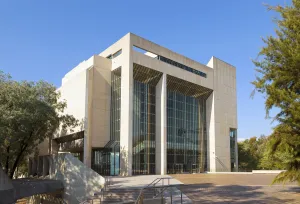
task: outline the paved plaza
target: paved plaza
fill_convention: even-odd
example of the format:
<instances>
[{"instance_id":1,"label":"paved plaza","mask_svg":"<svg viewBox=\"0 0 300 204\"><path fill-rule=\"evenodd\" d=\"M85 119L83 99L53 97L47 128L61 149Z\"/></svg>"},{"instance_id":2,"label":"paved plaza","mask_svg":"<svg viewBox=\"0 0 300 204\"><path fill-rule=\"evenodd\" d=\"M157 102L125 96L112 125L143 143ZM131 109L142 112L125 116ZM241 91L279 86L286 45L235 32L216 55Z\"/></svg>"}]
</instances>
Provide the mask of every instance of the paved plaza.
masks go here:
<instances>
[{"instance_id":1,"label":"paved plaza","mask_svg":"<svg viewBox=\"0 0 300 204\"><path fill-rule=\"evenodd\" d=\"M194 203L211 203L215 204L220 203L254 203L259 204L266 203L270 204L285 203L300 203L300 187L293 183L287 183L285 186L281 185L270 185L275 175L269 174L180 174L171 176L185 184L182 190Z\"/></svg>"}]
</instances>

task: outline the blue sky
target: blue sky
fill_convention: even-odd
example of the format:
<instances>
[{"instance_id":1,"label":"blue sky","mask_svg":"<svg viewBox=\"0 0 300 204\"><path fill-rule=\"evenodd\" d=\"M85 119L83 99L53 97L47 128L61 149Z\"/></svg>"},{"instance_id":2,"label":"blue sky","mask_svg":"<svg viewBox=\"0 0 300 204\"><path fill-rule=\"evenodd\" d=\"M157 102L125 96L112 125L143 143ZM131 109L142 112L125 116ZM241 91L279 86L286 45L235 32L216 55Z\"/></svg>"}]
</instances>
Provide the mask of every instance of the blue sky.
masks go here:
<instances>
[{"instance_id":1,"label":"blue sky","mask_svg":"<svg viewBox=\"0 0 300 204\"><path fill-rule=\"evenodd\" d=\"M62 77L77 64L95 54L99 53L128 32L132 32L143 37L204 64L206 64L213 55L237 67L238 125L238 138L247 138L263 134L268 135L272 127L271 120L265 120L264 97L256 93L254 100L249 97L254 88L250 83L255 77L254 66L251 61L257 54L263 45L261 37L274 34L274 25L271 18L276 14L267 10L263 3L274 5L287 3L291 2L284 0L253 0L249 1L231 0L226 1L218 0L202 1L196 0L192 1L142 1L138 0L100 1L81 1L77 0L51 1L33 1L0 0L0 70L9 73L17 80L36 80L43 79L59 87Z\"/></svg>"}]
</instances>

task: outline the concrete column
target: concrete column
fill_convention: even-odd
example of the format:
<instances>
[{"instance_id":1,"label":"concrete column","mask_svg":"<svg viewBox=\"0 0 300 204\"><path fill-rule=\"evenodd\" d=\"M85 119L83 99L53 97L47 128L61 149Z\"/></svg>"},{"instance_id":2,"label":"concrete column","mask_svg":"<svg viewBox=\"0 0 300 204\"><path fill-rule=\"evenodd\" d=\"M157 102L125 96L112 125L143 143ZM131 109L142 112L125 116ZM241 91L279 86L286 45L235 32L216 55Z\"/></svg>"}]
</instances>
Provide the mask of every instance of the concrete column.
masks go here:
<instances>
[{"instance_id":1,"label":"concrete column","mask_svg":"<svg viewBox=\"0 0 300 204\"><path fill-rule=\"evenodd\" d=\"M91 118L92 112L92 101L93 77L93 73L91 70L87 70L86 73L86 108L85 113L86 111L86 117L84 120L84 160L83 162L86 166L91 167L91 142L92 122Z\"/></svg>"},{"instance_id":2,"label":"concrete column","mask_svg":"<svg viewBox=\"0 0 300 204\"><path fill-rule=\"evenodd\" d=\"M167 101L167 78L165 73L164 72L161 78L156 87L156 158L156 174L165 175L167 172L167 118L167 107L166 109Z\"/></svg>"},{"instance_id":3,"label":"concrete column","mask_svg":"<svg viewBox=\"0 0 300 204\"><path fill-rule=\"evenodd\" d=\"M206 112L207 136L208 140L207 144L208 148L207 158L208 164L208 171L213 172L217 171L216 170L216 160L215 155L216 157L216 152L215 146L216 148L215 139L215 120L214 101L214 91L208 98L206 101Z\"/></svg>"},{"instance_id":4,"label":"concrete column","mask_svg":"<svg viewBox=\"0 0 300 204\"><path fill-rule=\"evenodd\" d=\"M132 176L132 137L133 115L133 66L131 53L132 47L130 38L130 34L127 34L125 42L124 40L124 45L122 49L122 53L124 61L121 68L121 104L120 127L120 176Z\"/></svg>"}]
</instances>

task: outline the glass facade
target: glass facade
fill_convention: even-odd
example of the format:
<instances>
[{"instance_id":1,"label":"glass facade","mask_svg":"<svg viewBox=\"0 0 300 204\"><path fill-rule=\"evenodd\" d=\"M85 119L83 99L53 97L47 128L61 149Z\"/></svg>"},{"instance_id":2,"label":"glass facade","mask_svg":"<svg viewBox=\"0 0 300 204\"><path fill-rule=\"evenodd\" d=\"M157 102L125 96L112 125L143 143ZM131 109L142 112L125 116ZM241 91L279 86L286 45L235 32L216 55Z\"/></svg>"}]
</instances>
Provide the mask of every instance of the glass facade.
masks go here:
<instances>
[{"instance_id":1,"label":"glass facade","mask_svg":"<svg viewBox=\"0 0 300 204\"><path fill-rule=\"evenodd\" d=\"M120 117L121 95L121 70L120 68L111 73L111 97L110 132L110 141L106 144L104 148L98 148L92 150L92 166L91 164L92 169L99 173L101 175L119 175L120 169L120 158L119 160L120 152Z\"/></svg>"},{"instance_id":2,"label":"glass facade","mask_svg":"<svg viewBox=\"0 0 300 204\"><path fill-rule=\"evenodd\" d=\"M197 98L185 95L176 91L168 90L167 93L167 173L202 172L207 169L206 154L206 147L207 139L206 141L205 109L205 103L206 99Z\"/></svg>"},{"instance_id":3,"label":"glass facade","mask_svg":"<svg viewBox=\"0 0 300 204\"><path fill-rule=\"evenodd\" d=\"M132 164L132 171L133 175L148 174L155 174L155 86L148 83L143 83L134 79L133 102L133 146L132 153L133 151Z\"/></svg>"},{"instance_id":4,"label":"glass facade","mask_svg":"<svg viewBox=\"0 0 300 204\"><path fill-rule=\"evenodd\" d=\"M237 152L236 154L236 148L237 134L237 130L232 128L230 128L230 155L231 167L231 171L237 171L236 156Z\"/></svg>"},{"instance_id":5,"label":"glass facade","mask_svg":"<svg viewBox=\"0 0 300 204\"><path fill-rule=\"evenodd\" d=\"M114 72L112 73L111 86L111 116L110 135L111 133L110 139L116 141L120 141L120 116L121 110L120 112L121 106L121 76L120 71L118 72Z\"/></svg>"}]
</instances>

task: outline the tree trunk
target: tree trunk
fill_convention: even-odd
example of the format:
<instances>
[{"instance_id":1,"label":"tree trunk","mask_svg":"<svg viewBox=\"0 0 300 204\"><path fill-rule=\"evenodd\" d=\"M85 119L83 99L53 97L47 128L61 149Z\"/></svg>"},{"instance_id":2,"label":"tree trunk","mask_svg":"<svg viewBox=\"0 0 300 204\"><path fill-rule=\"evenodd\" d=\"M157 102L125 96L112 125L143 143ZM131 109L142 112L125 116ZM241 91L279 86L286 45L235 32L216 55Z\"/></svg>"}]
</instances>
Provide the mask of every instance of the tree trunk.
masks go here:
<instances>
[{"instance_id":1,"label":"tree trunk","mask_svg":"<svg viewBox=\"0 0 300 204\"><path fill-rule=\"evenodd\" d=\"M23 153L26 149L28 145L28 142L30 142L30 138L32 137L33 133L33 131L31 132L26 144L25 144L23 148L21 145L21 150L16 159L10 172L9 171L9 176L12 180L13 178L13 176L16 169L19 163Z\"/></svg>"},{"instance_id":2,"label":"tree trunk","mask_svg":"<svg viewBox=\"0 0 300 204\"><path fill-rule=\"evenodd\" d=\"M13 179L13 176L16 169L18 165L22 155L25 149L26 149L25 147L23 151L22 149L21 151L18 155L16 159L10 172L9 173L9 178Z\"/></svg>"},{"instance_id":3,"label":"tree trunk","mask_svg":"<svg viewBox=\"0 0 300 204\"><path fill-rule=\"evenodd\" d=\"M9 162L9 151L10 147L8 146L6 150L6 154L7 153L5 166L4 169L5 167L4 171L8 176Z\"/></svg>"}]
</instances>

